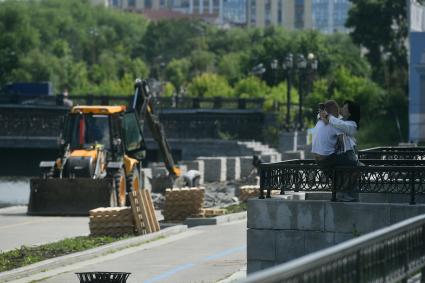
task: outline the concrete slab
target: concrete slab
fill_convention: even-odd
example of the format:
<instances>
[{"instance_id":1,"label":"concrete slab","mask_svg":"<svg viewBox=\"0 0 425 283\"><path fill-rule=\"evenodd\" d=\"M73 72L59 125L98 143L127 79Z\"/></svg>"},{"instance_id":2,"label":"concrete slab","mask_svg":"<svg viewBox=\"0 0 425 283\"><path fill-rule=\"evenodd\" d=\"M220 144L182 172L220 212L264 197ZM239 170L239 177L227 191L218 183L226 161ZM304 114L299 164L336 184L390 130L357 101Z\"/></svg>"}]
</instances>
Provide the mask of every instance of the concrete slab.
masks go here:
<instances>
[{"instance_id":1,"label":"concrete slab","mask_svg":"<svg viewBox=\"0 0 425 283\"><path fill-rule=\"evenodd\" d=\"M264 261L248 260L247 267L247 274L254 273L254 272L262 270L275 266L277 264L273 261Z\"/></svg>"},{"instance_id":2,"label":"concrete slab","mask_svg":"<svg viewBox=\"0 0 425 283\"><path fill-rule=\"evenodd\" d=\"M325 202L319 201L299 201L295 200L289 201L279 198L273 198L269 199L252 199L248 200L248 228L265 229L282 229L303 230L324 231Z\"/></svg>"},{"instance_id":3,"label":"concrete slab","mask_svg":"<svg viewBox=\"0 0 425 283\"><path fill-rule=\"evenodd\" d=\"M241 156L240 158L241 174L241 178L246 177L250 174L253 169L253 164L252 166L253 158L252 156Z\"/></svg>"},{"instance_id":4,"label":"concrete slab","mask_svg":"<svg viewBox=\"0 0 425 283\"><path fill-rule=\"evenodd\" d=\"M334 233L334 243L335 245L348 240L355 238L358 235L354 235L351 233Z\"/></svg>"},{"instance_id":5,"label":"concrete slab","mask_svg":"<svg viewBox=\"0 0 425 283\"><path fill-rule=\"evenodd\" d=\"M184 224L188 226L190 228L191 227L205 225L218 225L231 222L240 220L248 218L247 217L247 213L245 212L241 212L239 213L235 213L218 216L214 217L204 218L196 218L192 217L188 218L184 221Z\"/></svg>"},{"instance_id":6,"label":"concrete slab","mask_svg":"<svg viewBox=\"0 0 425 283\"><path fill-rule=\"evenodd\" d=\"M241 176L241 171L240 158L238 157L229 157L227 158L226 159L226 170L227 168L226 175L226 180L240 180Z\"/></svg>"},{"instance_id":7,"label":"concrete slab","mask_svg":"<svg viewBox=\"0 0 425 283\"><path fill-rule=\"evenodd\" d=\"M207 182L225 181L226 179L226 158L224 157L199 157L198 160L203 160L204 162L204 181Z\"/></svg>"},{"instance_id":8,"label":"concrete slab","mask_svg":"<svg viewBox=\"0 0 425 283\"><path fill-rule=\"evenodd\" d=\"M281 230L276 232L276 261L280 263L288 261L301 256L305 254L305 231L289 230ZM248 247L249 247L248 251L252 248L248 240Z\"/></svg>"},{"instance_id":9,"label":"concrete slab","mask_svg":"<svg viewBox=\"0 0 425 283\"><path fill-rule=\"evenodd\" d=\"M325 202L325 231L341 233L353 233L353 235L359 234L363 234L388 226L390 223L390 210L388 204L353 203Z\"/></svg>"},{"instance_id":10,"label":"concrete slab","mask_svg":"<svg viewBox=\"0 0 425 283\"><path fill-rule=\"evenodd\" d=\"M412 205L400 204L390 204L389 207L389 215L390 223L393 224L404 220L408 218L416 216L425 213L425 205L423 204Z\"/></svg>"},{"instance_id":11,"label":"concrete slab","mask_svg":"<svg viewBox=\"0 0 425 283\"><path fill-rule=\"evenodd\" d=\"M305 231L305 242L304 247L305 245L305 251L304 249L305 254L311 253L317 251L334 245L334 233L324 232L309 231Z\"/></svg>"},{"instance_id":12,"label":"concrete slab","mask_svg":"<svg viewBox=\"0 0 425 283\"><path fill-rule=\"evenodd\" d=\"M271 230L248 229L247 234L247 242L249 247L252 247L247 250L247 255L248 263L252 259L262 261L275 261L276 257L276 235L275 231Z\"/></svg>"}]
</instances>

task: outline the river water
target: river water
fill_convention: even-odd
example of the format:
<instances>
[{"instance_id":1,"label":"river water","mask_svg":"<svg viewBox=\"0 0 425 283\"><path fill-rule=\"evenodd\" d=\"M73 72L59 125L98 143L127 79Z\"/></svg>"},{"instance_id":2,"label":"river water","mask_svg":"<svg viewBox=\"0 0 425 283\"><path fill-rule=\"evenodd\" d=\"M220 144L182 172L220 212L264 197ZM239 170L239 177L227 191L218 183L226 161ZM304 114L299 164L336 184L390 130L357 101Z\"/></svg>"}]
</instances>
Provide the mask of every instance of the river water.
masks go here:
<instances>
[{"instance_id":1,"label":"river water","mask_svg":"<svg viewBox=\"0 0 425 283\"><path fill-rule=\"evenodd\" d=\"M30 187L29 177L0 177L0 207L10 206L15 205L24 205L28 204L29 197Z\"/></svg>"}]
</instances>

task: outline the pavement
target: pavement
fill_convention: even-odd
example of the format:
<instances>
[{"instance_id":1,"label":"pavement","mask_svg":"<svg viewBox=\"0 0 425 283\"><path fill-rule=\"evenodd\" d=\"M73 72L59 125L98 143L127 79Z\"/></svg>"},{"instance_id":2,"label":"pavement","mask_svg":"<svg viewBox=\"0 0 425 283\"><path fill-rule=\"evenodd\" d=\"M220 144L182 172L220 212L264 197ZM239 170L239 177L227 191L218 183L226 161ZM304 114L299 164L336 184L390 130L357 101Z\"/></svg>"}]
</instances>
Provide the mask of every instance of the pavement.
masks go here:
<instances>
[{"instance_id":1,"label":"pavement","mask_svg":"<svg viewBox=\"0 0 425 283\"><path fill-rule=\"evenodd\" d=\"M86 251L49 260L4 273L0 273L0 282L79 282L74 272L103 271L132 272L127 282L214 282L229 283L246 276L246 213L238 213L218 217L213 223L203 223L211 226L200 226L189 229L183 225L174 226L164 229L159 232L116 242L107 247L103 247ZM60 240L66 238L89 234L88 217L39 217L26 215L26 205L0 209L0 253L24 245L37 245Z\"/></svg>"},{"instance_id":2,"label":"pavement","mask_svg":"<svg viewBox=\"0 0 425 283\"><path fill-rule=\"evenodd\" d=\"M245 277L246 255L246 219L219 225L199 226L189 229L184 232L173 235L144 244L132 247L113 253L68 265L46 270L40 273L10 282L19 283L29 282L62 283L78 283L76 272L108 271L113 272L132 272L127 283L136 283L171 282L176 283L183 282L187 283L196 282L230 282L234 279Z\"/></svg>"},{"instance_id":3,"label":"pavement","mask_svg":"<svg viewBox=\"0 0 425 283\"><path fill-rule=\"evenodd\" d=\"M23 245L29 246L34 245L38 245L61 240L65 238L88 235L89 234L88 217L52 217L26 216L27 206L14 206L0 209L0 251L3 252L17 248Z\"/></svg>"}]
</instances>

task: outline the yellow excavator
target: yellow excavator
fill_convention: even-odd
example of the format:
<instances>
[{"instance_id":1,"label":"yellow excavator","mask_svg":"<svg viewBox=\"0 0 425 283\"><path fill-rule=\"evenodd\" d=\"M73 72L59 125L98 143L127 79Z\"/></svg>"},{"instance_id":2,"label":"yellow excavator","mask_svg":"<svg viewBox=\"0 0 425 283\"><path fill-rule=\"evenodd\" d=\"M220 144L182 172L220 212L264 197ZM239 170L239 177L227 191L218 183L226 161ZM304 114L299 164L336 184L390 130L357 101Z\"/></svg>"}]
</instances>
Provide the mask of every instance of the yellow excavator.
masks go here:
<instances>
[{"instance_id":1,"label":"yellow excavator","mask_svg":"<svg viewBox=\"0 0 425 283\"><path fill-rule=\"evenodd\" d=\"M175 180L180 174L179 168L175 166L162 126L154 112L153 99L147 81L138 79L135 84L134 96L131 106L73 106L65 120L63 133L60 140L60 156L54 161L44 161L40 162L41 178L30 179L30 195L27 214L32 215L87 215L90 210L97 207L120 206L129 205L129 193L143 188L141 170L146 151L142 128L147 123L154 139L158 144L171 179Z\"/></svg>"}]
</instances>

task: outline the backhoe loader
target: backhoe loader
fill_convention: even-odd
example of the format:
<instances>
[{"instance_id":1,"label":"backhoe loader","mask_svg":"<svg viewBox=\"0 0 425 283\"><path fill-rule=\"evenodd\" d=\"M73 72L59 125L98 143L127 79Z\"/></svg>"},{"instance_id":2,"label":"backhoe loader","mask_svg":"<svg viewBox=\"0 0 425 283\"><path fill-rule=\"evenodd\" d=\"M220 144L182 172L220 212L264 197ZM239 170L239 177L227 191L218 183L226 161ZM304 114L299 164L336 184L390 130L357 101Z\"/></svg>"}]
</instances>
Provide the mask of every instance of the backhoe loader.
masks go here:
<instances>
[{"instance_id":1,"label":"backhoe loader","mask_svg":"<svg viewBox=\"0 0 425 283\"><path fill-rule=\"evenodd\" d=\"M153 109L152 97L147 81L138 79L135 84L133 101L130 107L122 106L74 106L66 117L60 143L60 156L54 161L44 161L40 162L41 178L30 179L30 196L27 214L32 215L87 215L90 209L104 206L122 206L129 205L129 192L143 188L141 172L142 161L145 157L146 149L142 130L144 122L148 124L149 128L163 155L164 161L170 177L174 180L180 175L180 171L175 165L161 125Z\"/></svg>"}]
</instances>

